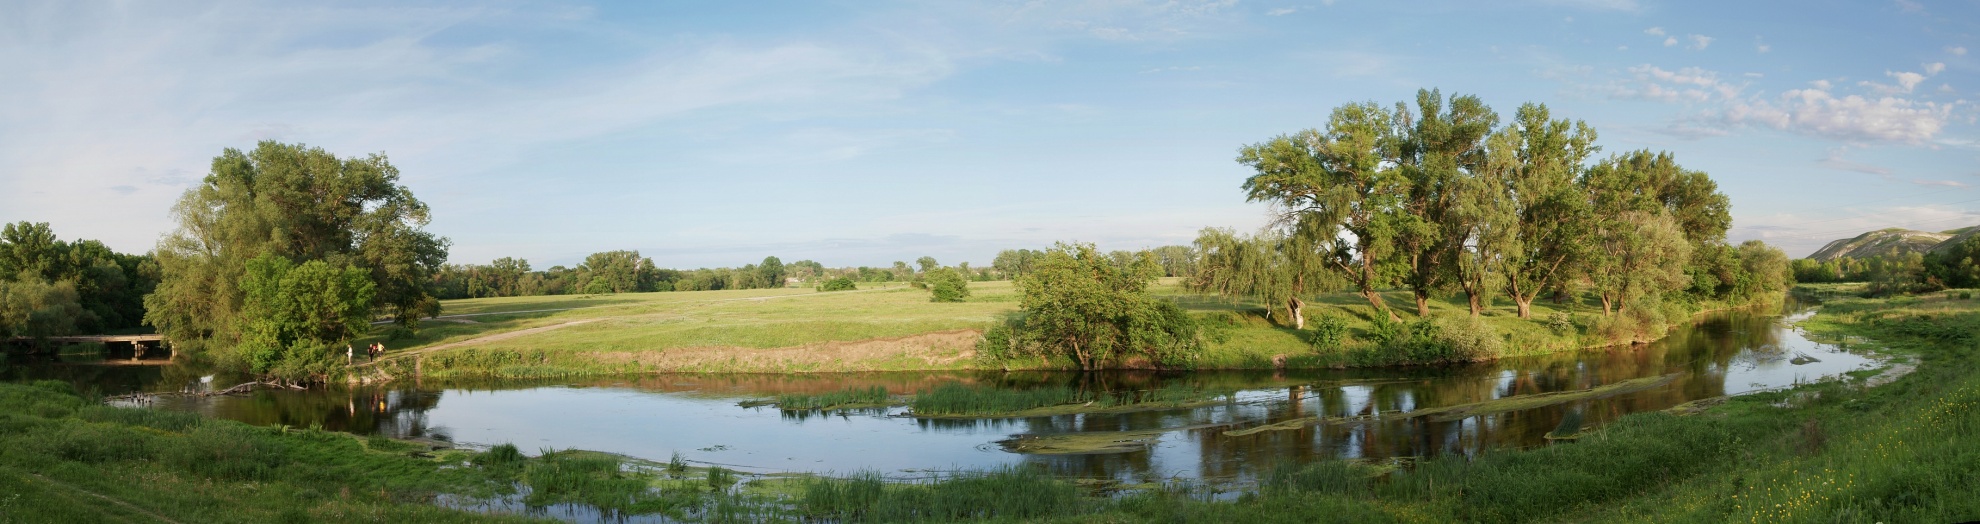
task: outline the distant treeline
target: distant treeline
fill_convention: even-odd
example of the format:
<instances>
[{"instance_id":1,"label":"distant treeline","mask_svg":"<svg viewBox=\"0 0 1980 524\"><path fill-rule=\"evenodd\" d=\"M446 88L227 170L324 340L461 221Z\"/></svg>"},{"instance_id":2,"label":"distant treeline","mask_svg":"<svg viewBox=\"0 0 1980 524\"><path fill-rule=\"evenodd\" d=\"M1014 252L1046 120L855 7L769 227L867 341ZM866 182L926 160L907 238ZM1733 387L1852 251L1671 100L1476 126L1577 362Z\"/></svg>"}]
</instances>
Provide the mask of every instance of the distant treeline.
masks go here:
<instances>
[{"instance_id":1,"label":"distant treeline","mask_svg":"<svg viewBox=\"0 0 1980 524\"><path fill-rule=\"evenodd\" d=\"M144 315L143 297L156 287L159 269L150 256L117 253L96 240L60 241L47 223L21 222L0 227L0 336L44 337L77 333L98 333L139 327Z\"/></svg>"},{"instance_id":2,"label":"distant treeline","mask_svg":"<svg viewBox=\"0 0 1980 524\"><path fill-rule=\"evenodd\" d=\"M637 251L611 251L595 253L575 267L558 266L537 270L525 259L501 257L488 264L446 264L434 276L435 295L444 299L637 292L693 291L811 286L841 277L858 283L919 282L938 269L952 269L972 281L1006 280L1029 273L1047 251L1028 249L1005 249L998 254L990 267L972 267L968 262L946 267L930 256L919 257L914 263L896 261L889 267L828 267L811 259L787 263L772 255L757 263L738 267L683 269L661 268ZM1182 277L1192 274L1197 263L1195 248L1176 245L1140 251L1113 251L1106 255L1122 267L1140 260L1143 252L1149 253L1162 276Z\"/></svg>"},{"instance_id":3,"label":"distant treeline","mask_svg":"<svg viewBox=\"0 0 1980 524\"><path fill-rule=\"evenodd\" d=\"M1927 253L1894 249L1886 254L1864 257L1839 257L1825 261L1808 258L1792 260L1790 265L1796 281L1809 283L1862 282L1869 284L1868 290L1871 294L1881 296L1894 294L1936 291L1949 288L1980 288L1980 236L1973 236L1947 247Z\"/></svg>"}]
</instances>

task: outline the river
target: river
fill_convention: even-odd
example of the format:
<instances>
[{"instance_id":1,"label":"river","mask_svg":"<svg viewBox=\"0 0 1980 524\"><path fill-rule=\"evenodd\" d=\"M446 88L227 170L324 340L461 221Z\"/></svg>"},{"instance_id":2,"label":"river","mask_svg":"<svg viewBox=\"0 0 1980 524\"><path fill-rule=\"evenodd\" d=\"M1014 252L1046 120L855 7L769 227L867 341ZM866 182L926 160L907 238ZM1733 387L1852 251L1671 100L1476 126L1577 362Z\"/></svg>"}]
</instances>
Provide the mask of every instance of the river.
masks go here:
<instances>
[{"instance_id":1,"label":"river","mask_svg":"<svg viewBox=\"0 0 1980 524\"><path fill-rule=\"evenodd\" d=\"M1511 359L1469 366L1330 370L1064 373L947 372L835 374L648 375L551 381L400 382L384 386L334 387L309 391L262 390L249 395L208 398L164 397L152 406L265 425L314 426L359 434L439 440L472 447L511 442L531 454L544 449L580 448L664 462L677 453L689 461L758 473L789 472L844 473L870 469L903 480L1007 465L1038 464L1062 476L1140 483L1181 479L1214 483L1252 479L1280 463L1336 459L1390 460L1552 445L1545 436L1596 427L1630 413L1665 409L1688 401L1789 386L1875 365L1872 359L1807 339L1781 315L1761 310L1713 313L1655 343L1607 350ZM1129 413L978 419L934 419L905 416L906 407L821 413L740 406L743 401L801 392L823 393L855 386L882 385L895 395L920 392L949 381L1015 389L1053 384L1124 392L1181 384L1232 392L1207 405ZM236 381L179 366L111 366L74 363L7 367L0 375L7 379L60 378L106 393L178 391L203 381L223 389ZM1379 416L1521 395L1584 389L1632 379L1673 376L1667 384L1640 391L1449 420ZM1007 451L1001 442L1017 437L1167 429L1133 451L1101 454L1043 455ZM1349 418L1353 420L1231 437L1226 431L1311 416Z\"/></svg>"}]
</instances>

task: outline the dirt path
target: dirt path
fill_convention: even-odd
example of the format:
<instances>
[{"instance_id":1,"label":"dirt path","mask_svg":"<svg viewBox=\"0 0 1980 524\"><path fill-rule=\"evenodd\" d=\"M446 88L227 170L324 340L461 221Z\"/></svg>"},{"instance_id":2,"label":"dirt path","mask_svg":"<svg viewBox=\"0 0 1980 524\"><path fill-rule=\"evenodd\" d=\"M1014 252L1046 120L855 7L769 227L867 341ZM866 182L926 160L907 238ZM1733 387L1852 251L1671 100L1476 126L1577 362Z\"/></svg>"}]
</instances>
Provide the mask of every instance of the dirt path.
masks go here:
<instances>
[{"instance_id":1,"label":"dirt path","mask_svg":"<svg viewBox=\"0 0 1980 524\"><path fill-rule=\"evenodd\" d=\"M176 521L121 500L97 493L69 484L51 479L36 473L28 472L23 472L30 476L53 485L94 497L118 506L159 521L175 524L180 524Z\"/></svg>"}]
</instances>

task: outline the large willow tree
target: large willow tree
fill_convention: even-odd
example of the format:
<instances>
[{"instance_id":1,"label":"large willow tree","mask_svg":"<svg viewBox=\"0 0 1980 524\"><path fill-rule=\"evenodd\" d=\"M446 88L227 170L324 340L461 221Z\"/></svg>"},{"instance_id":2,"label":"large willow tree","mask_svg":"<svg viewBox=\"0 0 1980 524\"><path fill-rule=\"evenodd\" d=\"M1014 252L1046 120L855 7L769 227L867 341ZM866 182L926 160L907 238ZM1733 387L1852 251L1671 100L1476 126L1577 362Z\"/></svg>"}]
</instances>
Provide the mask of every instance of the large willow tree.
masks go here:
<instances>
[{"instance_id":1,"label":"large willow tree","mask_svg":"<svg viewBox=\"0 0 1980 524\"><path fill-rule=\"evenodd\" d=\"M249 152L229 148L212 161L211 170L200 185L187 191L173 210L180 227L160 242L156 254L162 278L155 292L145 298L147 320L180 347L209 349L234 362L247 363L244 354L267 355L270 348L241 348L242 343L263 344L271 337L243 335L266 332L255 324L293 322L297 319L267 318L267 311L286 311L344 329L312 330L302 343L331 344L369 322L372 312L382 312L411 327L419 316L438 315L439 305L428 288L432 275L446 259L447 241L421 229L429 220L429 208L399 183L399 173L382 154L342 159L320 148L265 141ZM251 278L250 261L264 256L282 260L275 265L319 268L322 274L365 276L370 286L342 285L368 297L361 312L353 309L347 301L321 300L323 311L299 311L295 308L247 307L250 296L242 285ZM253 367L265 371L280 363L262 358Z\"/></svg>"}]
</instances>

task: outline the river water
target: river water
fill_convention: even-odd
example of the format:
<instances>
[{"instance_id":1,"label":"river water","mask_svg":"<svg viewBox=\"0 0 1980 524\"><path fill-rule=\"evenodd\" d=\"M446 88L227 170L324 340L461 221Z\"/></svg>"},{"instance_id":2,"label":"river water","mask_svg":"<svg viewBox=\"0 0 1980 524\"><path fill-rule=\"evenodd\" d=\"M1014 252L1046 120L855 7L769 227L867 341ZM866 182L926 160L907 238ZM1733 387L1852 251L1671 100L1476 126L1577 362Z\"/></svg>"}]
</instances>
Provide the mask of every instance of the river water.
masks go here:
<instances>
[{"instance_id":1,"label":"river water","mask_svg":"<svg viewBox=\"0 0 1980 524\"><path fill-rule=\"evenodd\" d=\"M953 471L1023 464L1039 464L1061 475L1136 483L1180 479L1218 482L1249 479L1283 462L1437 456L1549 445L1546 434L1596 427L1629 413L1664 409L1693 400L1789 386L1875 365L1871 359L1807 339L1777 313L1734 311L1713 314L1657 343L1608 350L1513 359L1471 366L1338 370L1061 373L950 372L781 375L656 375L548 381L410 382L378 387L335 387L310 391L259 391L250 395L202 399L162 397L154 406L255 423L449 441L473 447L512 442L526 452L577 447L664 462L677 453L690 461L758 473L791 472L846 473L867 469L908 480ZM1230 393L1211 405L1130 413L960 420L905 417L906 407L829 413L781 411L773 407L741 407L739 402L790 393L824 393L851 387L881 385L895 395L920 392L950 381L1009 388L1055 385L1113 390L1146 390L1181 383ZM175 366L67 365L9 366L0 379L60 378L109 394L133 391L177 391L206 379L215 390L238 382ZM1667 385L1636 392L1453 420L1367 416L1541 393L1584 389L1631 379L1676 375ZM1171 428L1135 451L1108 454L1034 455L1008 451L998 442L1020 436ZM1308 425L1295 429L1229 437L1225 431L1310 416L1358 417L1358 422Z\"/></svg>"}]
</instances>

